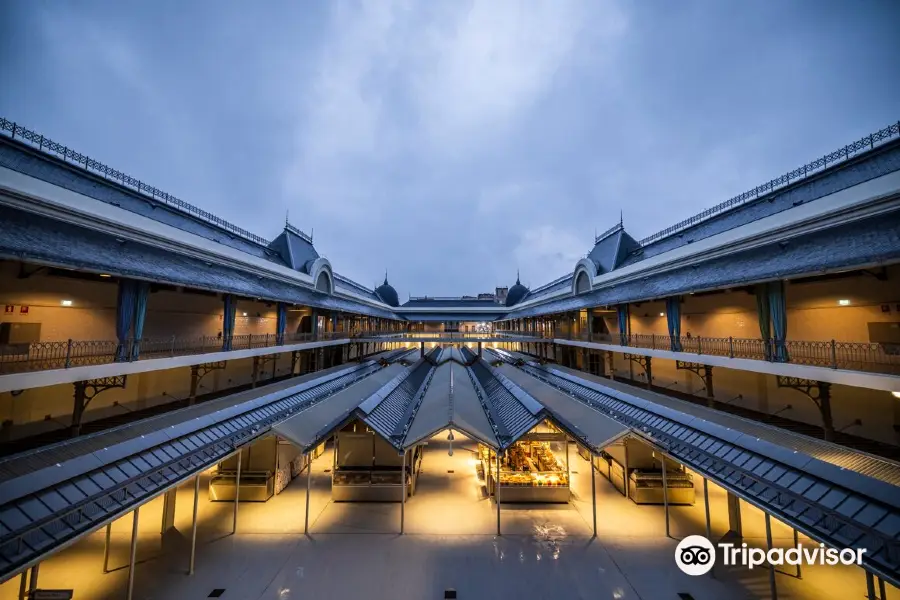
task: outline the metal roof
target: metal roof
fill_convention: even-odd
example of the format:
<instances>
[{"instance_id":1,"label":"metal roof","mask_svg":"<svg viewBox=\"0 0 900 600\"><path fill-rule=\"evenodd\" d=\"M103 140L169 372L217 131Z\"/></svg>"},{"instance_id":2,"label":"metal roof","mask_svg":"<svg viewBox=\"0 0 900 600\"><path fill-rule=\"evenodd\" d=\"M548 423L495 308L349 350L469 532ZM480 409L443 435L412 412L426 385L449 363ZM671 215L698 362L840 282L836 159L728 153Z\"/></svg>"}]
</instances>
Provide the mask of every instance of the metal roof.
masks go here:
<instances>
[{"instance_id":1,"label":"metal roof","mask_svg":"<svg viewBox=\"0 0 900 600\"><path fill-rule=\"evenodd\" d=\"M698 290L716 289L831 270L850 268L863 264L878 264L900 260L900 210L894 212L840 225L808 234L794 237L785 242L775 242L759 247L624 282L614 282L588 293L566 297L518 310L514 309L502 318L521 318L563 312L596 306L610 305L665 297Z\"/></svg>"},{"instance_id":2,"label":"metal roof","mask_svg":"<svg viewBox=\"0 0 900 600\"><path fill-rule=\"evenodd\" d=\"M897 486L823 461L800 450L796 450L733 427L725 427L717 422L607 387L566 371L531 363L521 368L526 372L556 387L592 409L615 418L683 464L731 490L814 539L836 548L867 548L863 560L870 570L896 585L900 582L900 494Z\"/></svg>"},{"instance_id":3,"label":"metal roof","mask_svg":"<svg viewBox=\"0 0 900 600\"><path fill-rule=\"evenodd\" d=\"M630 430L628 426L613 418L599 412L512 366L503 365L498 370L512 380L542 404L550 412L551 419L568 431L590 450L597 453L609 446L628 434Z\"/></svg>"},{"instance_id":4,"label":"metal roof","mask_svg":"<svg viewBox=\"0 0 900 600\"><path fill-rule=\"evenodd\" d=\"M21 569L39 561L47 554L91 531L232 454L237 448L264 434L297 411L305 410L380 370L379 363L367 362L300 386L196 418L181 424L47 467L32 473L6 480L0 490L0 582Z\"/></svg>"},{"instance_id":5,"label":"metal roof","mask_svg":"<svg viewBox=\"0 0 900 600\"><path fill-rule=\"evenodd\" d=\"M402 366L395 364L385 368L353 386L336 394L329 398L302 411L273 427L274 432L292 442L304 452L317 445L331 434L333 430L349 418L361 401L368 397L386 383L405 370Z\"/></svg>"},{"instance_id":6,"label":"metal roof","mask_svg":"<svg viewBox=\"0 0 900 600\"><path fill-rule=\"evenodd\" d=\"M197 289L232 293L243 296L305 305L323 309L368 315L396 320L398 316L387 310L351 300L328 295L299 285L246 272L238 268L225 266L132 241L120 241L116 236L91 230L73 224L7 207L0 214L0 229L5 233L0 239L0 256L93 272L99 272Z\"/></svg>"}]
</instances>

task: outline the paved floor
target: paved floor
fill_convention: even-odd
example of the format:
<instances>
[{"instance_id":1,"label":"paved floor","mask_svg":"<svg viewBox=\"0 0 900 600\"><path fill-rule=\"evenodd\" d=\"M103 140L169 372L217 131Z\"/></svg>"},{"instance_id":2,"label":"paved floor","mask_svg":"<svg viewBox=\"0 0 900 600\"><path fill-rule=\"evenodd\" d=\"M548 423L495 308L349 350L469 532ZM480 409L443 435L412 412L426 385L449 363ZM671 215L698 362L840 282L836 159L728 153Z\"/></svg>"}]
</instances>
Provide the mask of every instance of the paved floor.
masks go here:
<instances>
[{"instance_id":1,"label":"paved floor","mask_svg":"<svg viewBox=\"0 0 900 600\"><path fill-rule=\"evenodd\" d=\"M187 577L193 486L185 485L177 493L176 530L160 537L162 501L158 499L141 509L135 599L201 599L222 588L224 599L385 598L419 600L443 598L445 589L455 589L459 598L552 598L680 600L680 592L696 599L769 598L767 570L719 569L717 578L686 576L676 569L672 555L678 538L705 530L701 480L697 477L698 503L691 507L672 507L672 539L665 538L663 507L637 506L617 493L605 478L597 475L598 539L591 538L590 466L571 448L573 503L566 505L502 506L502 537L496 537L496 511L475 474L474 446L454 443L454 456L447 456L445 434L437 435L426 450L416 494L406 504L406 535L399 536L400 504L331 503L330 497L331 452L314 461L310 512L311 536L303 535L306 481L302 475L269 502L240 504L238 535L231 535L232 503L210 503L201 492L196 573ZM46 561L40 569L40 588L75 588L75 599L124 599L132 518L128 516L114 523L109 574L102 574L104 534L102 530ZM778 574L779 598L812 599L865 598L865 575L855 567L806 567L801 580ZM716 486L709 487L714 536L726 530L725 492ZM763 514L745 505L742 514L748 544L763 544ZM1 600L17 598L18 579L0 585ZM786 546L792 542L790 528L775 524L776 544ZM890 589L889 599L900 599L897 589Z\"/></svg>"}]
</instances>

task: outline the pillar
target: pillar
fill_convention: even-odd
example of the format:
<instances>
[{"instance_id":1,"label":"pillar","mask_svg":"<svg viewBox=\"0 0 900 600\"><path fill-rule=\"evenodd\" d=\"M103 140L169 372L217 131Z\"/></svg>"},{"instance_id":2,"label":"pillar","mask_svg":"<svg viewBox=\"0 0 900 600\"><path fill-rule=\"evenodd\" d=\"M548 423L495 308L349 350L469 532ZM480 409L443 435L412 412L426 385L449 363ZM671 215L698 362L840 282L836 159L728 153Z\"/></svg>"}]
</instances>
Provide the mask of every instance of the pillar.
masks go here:
<instances>
[{"instance_id":1,"label":"pillar","mask_svg":"<svg viewBox=\"0 0 900 600\"><path fill-rule=\"evenodd\" d=\"M479 341L477 344L478 356L480 358L484 357L483 356L483 349L482 342Z\"/></svg>"},{"instance_id":2,"label":"pillar","mask_svg":"<svg viewBox=\"0 0 900 600\"><path fill-rule=\"evenodd\" d=\"M311 480L311 462L312 458L310 454L306 454L307 463L306 467L307 469L306 484L307 482L306 490L305 515L304 534L308 534L309 530L309 508L310 502ZM337 453L335 448L335 457Z\"/></svg>"},{"instance_id":3,"label":"pillar","mask_svg":"<svg viewBox=\"0 0 900 600\"><path fill-rule=\"evenodd\" d=\"M160 534L163 535L169 530L174 528L175 511L176 501L176 489L172 488L163 494L163 503L162 518Z\"/></svg>"},{"instance_id":4,"label":"pillar","mask_svg":"<svg viewBox=\"0 0 900 600\"><path fill-rule=\"evenodd\" d=\"M777 600L778 596L777 591L775 575L775 566L770 564L769 569L770 596L772 600ZM773 542L772 542L771 519L769 513L765 513L766 540L767 544L767 552L772 549Z\"/></svg>"},{"instance_id":5,"label":"pillar","mask_svg":"<svg viewBox=\"0 0 900 600\"><path fill-rule=\"evenodd\" d=\"M252 373L251 388L255 388L257 384L259 376L260 364L260 356L254 356L252 360Z\"/></svg>"},{"instance_id":6,"label":"pillar","mask_svg":"<svg viewBox=\"0 0 900 600\"><path fill-rule=\"evenodd\" d=\"M199 365L191 365L191 373L190 390L188 402L189 405L193 405L195 401L197 396L200 378L199 371Z\"/></svg>"},{"instance_id":7,"label":"pillar","mask_svg":"<svg viewBox=\"0 0 900 600\"><path fill-rule=\"evenodd\" d=\"M830 383L824 382L818 382L819 395L818 402L823 421L824 440L828 441L833 441L835 432L833 422L830 398Z\"/></svg>"},{"instance_id":8,"label":"pillar","mask_svg":"<svg viewBox=\"0 0 900 600\"><path fill-rule=\"evenodd\" d=\"M200 475L195 475L194 488L193 517L192 522L191 544L190 561L188 574L193 576L195 567L196 546L197 530L197 522L200 481Z\"/></svg>"},{"instance_id":9,"label":"pillar","mask_svg":"<svg viewBox=\"0 0 900 600\"><path fill-rule=\"evenodd\" d=\"M128 579L127 582L127 592L126 596L127 600L132 600L133 596L134 579L136 558L137 543L138 537L139 513L139 507L136 507L133 512L133 519L132 536L130 553Z\"/></svg>"},{"instance_id":10,"label":"pillar","mask_svg":"<svg viewBox=\"0 0 900 600\"><path fill-rule=\"evenodd\" d=\"M727 504L729 524L729 532L735 534L738 538L742 538L742 528L740 502L740 498L727 490Z\"/></svg>"},{"instance_id":11,"label":"pillar","mask_svg":"<svg viewBox=\"0 0 900 600\"><path fill-rule=\"evenodd\" d=\"M405 506L407 493L406 478L407 453L405 450L402 454L401 485L401 506L400 529L400 534L404 534L405 516Z\"/></svg>"}]
</instances>

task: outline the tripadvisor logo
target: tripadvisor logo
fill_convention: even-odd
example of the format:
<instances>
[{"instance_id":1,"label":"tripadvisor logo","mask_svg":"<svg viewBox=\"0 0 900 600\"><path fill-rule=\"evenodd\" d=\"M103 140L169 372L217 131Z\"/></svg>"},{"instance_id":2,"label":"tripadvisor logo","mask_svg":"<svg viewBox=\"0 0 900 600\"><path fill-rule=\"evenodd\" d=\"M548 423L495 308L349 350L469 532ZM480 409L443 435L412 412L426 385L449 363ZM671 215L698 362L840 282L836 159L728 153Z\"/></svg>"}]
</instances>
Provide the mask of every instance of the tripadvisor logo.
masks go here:
<instances>
[{"instance_id":1,"label":"tripadvisor logo","mask_svg":"<svg viewBox=\"0 0 900 600\"><path fill-rule=\"evenodd\" d=\"M829 565L861 565L862 557L866 550L849 548L842 549L828 548L823 544L811 547L805 547L801 544L787 549L773 548L767 551L762 549L749 547L744 543L738 546L732 543L718 543L718 553L724 565L742 565L751 569L765 564L773 566L810 564ZM714 566L717 556L717 547L704 536L692 535L680 541L675 550L675 561L680 570L688 575L697 576L708 573Z\"/></svg>"}]
</instances>

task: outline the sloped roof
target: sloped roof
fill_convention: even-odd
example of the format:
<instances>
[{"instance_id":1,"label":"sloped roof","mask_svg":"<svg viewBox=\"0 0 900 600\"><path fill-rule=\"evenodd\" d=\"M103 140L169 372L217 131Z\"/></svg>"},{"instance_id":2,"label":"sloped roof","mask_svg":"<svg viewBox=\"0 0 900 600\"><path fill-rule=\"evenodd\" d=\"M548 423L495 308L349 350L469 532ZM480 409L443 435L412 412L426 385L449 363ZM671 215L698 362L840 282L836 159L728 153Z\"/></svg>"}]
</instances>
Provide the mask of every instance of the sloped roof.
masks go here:
<instances>
[{"instance_id":1,"label":"sloped roof","mask_svg":"<svg viewBox=\"0 0 900 600\"><path fill-rule=\"evenodd\" d=\"M309 265L320 257L312 243L299 235L287 224L284 230L267 246L278 253L282 258L286 264L295 270L309 274Z\"/></svg>"},{"instance_id":2,"label":"sloped roof","mask_svg":"<svg viewBox=\"0 0 900 600\"><path fill-rule=\"evenodd\" d=\"M640 247L638 243L625 230L621 224L612 229L599 239L595 240L595 244L588 256L597 266L596 274L610 272L621 266L627 256Z\"/></svg>"}]
</instances>

